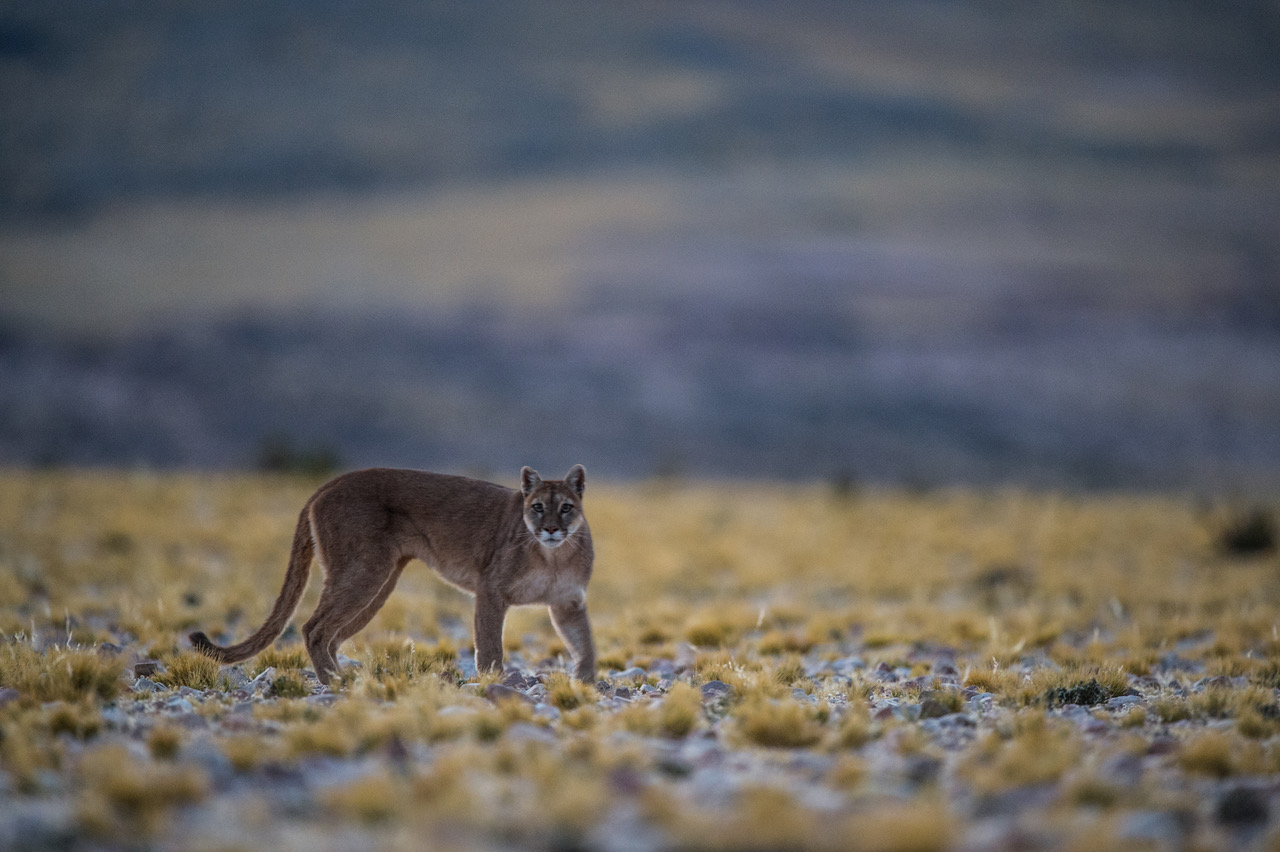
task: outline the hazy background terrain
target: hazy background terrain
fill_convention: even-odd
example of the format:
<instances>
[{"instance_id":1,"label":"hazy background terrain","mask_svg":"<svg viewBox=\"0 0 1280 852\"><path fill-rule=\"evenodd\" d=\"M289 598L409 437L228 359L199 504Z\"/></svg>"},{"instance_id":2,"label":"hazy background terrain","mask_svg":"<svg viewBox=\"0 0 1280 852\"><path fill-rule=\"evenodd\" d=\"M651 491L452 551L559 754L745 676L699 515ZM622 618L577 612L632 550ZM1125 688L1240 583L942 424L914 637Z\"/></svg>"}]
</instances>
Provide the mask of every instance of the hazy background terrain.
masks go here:
<instances>
[{"instance_id":1,"label":"hazy background terrain","mask_svg":"<svg viewBox=\"0 0 1280 852\"><path fill-rule=\"evenodd\" d=\"M1280 480L1280 6L1270 0L1059 2L315 2L66 2L0 2L0 463L214 467L392 464L493 474L508 482L525 462L559 472L575 461L608 478L668 474L904 482L1018 482L1057 487L1169 487L1209 492L1272 491Z\"/></svg>"}]
</instances>

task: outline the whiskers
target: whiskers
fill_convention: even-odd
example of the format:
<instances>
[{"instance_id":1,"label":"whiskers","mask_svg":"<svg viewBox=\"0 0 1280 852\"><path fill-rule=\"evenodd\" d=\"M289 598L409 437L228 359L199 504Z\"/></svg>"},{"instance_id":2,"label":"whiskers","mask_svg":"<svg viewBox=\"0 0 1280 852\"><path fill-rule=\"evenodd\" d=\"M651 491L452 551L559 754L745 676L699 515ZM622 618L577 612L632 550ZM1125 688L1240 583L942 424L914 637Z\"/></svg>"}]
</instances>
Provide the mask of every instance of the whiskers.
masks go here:
<instances>
[{"instance_id":1,"label":"whiskers","mask_svg":"<svg viewBox=\"0 0 1280 852\"><path fill-rule=\"evenodd\" d=\"M584 538L577 530L560 539L558 545L552 547L543 542L539 534L525 526L524 531L528 538L539 546L549 550L558 551L569 547L573 553L585 553L586 549Z\"/></svg>"}]
</instances>

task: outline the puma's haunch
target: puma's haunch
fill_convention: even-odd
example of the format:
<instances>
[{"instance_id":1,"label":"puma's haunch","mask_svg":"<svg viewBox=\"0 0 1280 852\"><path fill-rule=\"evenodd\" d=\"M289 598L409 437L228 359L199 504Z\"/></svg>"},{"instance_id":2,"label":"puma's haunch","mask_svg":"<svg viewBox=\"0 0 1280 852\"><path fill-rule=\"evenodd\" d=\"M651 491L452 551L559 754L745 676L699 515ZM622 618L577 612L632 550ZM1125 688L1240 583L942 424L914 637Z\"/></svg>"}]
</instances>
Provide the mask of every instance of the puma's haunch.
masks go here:
<instances>
[{"instance_id":1,"label":"puma's haunch","mask_svg":"<svg viewBox=\"0 0 1280 852\"><path fill-rule=\"evenodd\" d=\"M313 556L323 569L324 583L318 605L301 630L317 676L326 685L338 669L335 655L340 644L366 626L387 600L406 564L416 558L433 568L444 580L475 596L475 659L478 670L502 669L503 625L507 609L514 605L547 604L556 630L574 656L576 677L585 681L595 678L595 653L586 608L586 588L593 570L592 536L582 510L585 470L576 464L562 481L543 481L532 468L522 468L520 491L470 478L412 470L372 469L343 474L320 487L301 510L283 588L264 624L243 642L225 647L214 644L202 631L189 634L194 648L224 664L246 660L269 646L289 622L304 592Z\"/></svg>"}]
</instances>

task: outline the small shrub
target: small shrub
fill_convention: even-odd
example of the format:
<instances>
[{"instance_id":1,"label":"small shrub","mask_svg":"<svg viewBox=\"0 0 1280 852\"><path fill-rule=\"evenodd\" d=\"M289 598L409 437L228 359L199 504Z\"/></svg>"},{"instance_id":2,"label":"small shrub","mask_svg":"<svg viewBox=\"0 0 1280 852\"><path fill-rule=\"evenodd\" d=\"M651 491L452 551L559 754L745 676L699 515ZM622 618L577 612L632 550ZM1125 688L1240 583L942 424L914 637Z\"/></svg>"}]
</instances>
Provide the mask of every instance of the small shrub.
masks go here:
<instances>
[{"instance_id":1,"label":"small shrub","mask_svg":"<svg viewBox=\"0 0 1280 852\"><path fill-rule=\"evenodd\" d=\"M795 631L772 630L762 636L759 641L758 652L764 655L772 655L802 653L807 653L815 643L812 639L805 634Z\"/></svg>"},{"instance_id":2,"label":"small shrub","mask_svg":"<svg viewBox=\"0 0 1280 852\"><path fill-rule=\"evenodd\" d=\"M148 748L154 759L169 760L177 756L182 744L182 738L181 731L176 727L165 724L161 724L152 729L147 739Z\"/></svg>"},{"instance_id":3,"label":"small shrub","mask_svg":"<svg viewBox=\"0 0 1280 852\"><path fill-rule=\"evenodd\" d=\"M311 688L304 678L294 671L285 671L279 675L272 681L271 690L273 695L283 698L303 698L311 695Z\"/></svg>"},{"instance_id":4,"label":"small shrub","mask_svg":"<svg viewBox=\"0 0 1280 852\"><path fill-rule=\"evenodd\" d=\"M562 710L570 710L586 704L594 703L596 697L592 688L580 682L563 672L556 672L549 676L546 685L548 702Z\"/></svg>"},{"instance_id":5,"label":"small shrub","mask_svg":"<svg viewBox=\"0 0 1280 852\"><path fill-rule=\"evenodd\" d=\"M1197 737L1184 747L1177 755L1177 764L1186 771L1218 778L1224 778L1233 775L1236 770L1231 739L1224 734L1217 732L1206 732Z\"/></svg>"},{"instance_id":6,"label":"small shrub","mask_svg":"<svg viewBox=\"0 0 1280 852\"><path fill-rule=\"evenodd\" d=\"M264 741L260 737L244 735L228 737L221 742L222 751L235 771L241 773L248 773L263 763L270 751Z\"/></svg>"},{"instance_id":7,"label":"small shrub","mask_svg":"<svg viewBox=\"0 0 1280 852\"><path fill-rule=\"evenodd\" d=\"M1248 707L1236 716L1236 729L1241 735L1254 740L1264 740L1280 734L1280 715L1274 713L1268 714L1257 707Z\"/></svg>"},{"instance_id":8,"label":"small shrub","mask_svg":"<svg viewBox=\"0 0 1280 852\"><path fill-rule=\"evenodd\" d=\"M1071 767L1077 763L1080 753L1080 744L1070 726L1050 724L1042 713L1025 711L1027 715L1019 717L1007 735L994 734L978 744L964 768L976 789L984 793L993 793L1024 786L1032 786L1056 782Z\"/></svg>"},{"instance_id":9,"label":"small shrub","mask_svg":"<svg viewBox=\"0 0 1280 852\"><path fill-rule=\"evenodd\" d=\"M118 696L122 685L121 679L125 662L118 656L101 655L93 650L54 648L42 653L23 642L12 642L0 647L0 686L15 688L25 699L40 703L56 701L75 703L85 698L109 701Z\"/></svg>"},{"instance_id":10,"label":"small shrub","mask_svg":"<svg viewBox=\"0 0 1280 852\"><path fill-rule=\"evenodd\" d=\"M1230 520L1217 534L1217 545L1220 551L1229 556L1244 557L1270 553L1276 549L1277 539L1276 525L1270 514L1265 509L1258 508Z\"/></svg>"},{"instance_id":11,"label":"small shrub","mask_svg":"<svg viewBox=\"0 0 1280 852\"><path fill-rule=\"evenodd\" d=\"M183 652L167 660L167 671L154 677L157 682L175 689L184 686L201 690L217 688L220 667L218 663L211 658L195 652Z\"/></svg>"},{"instance_id":12,"label":"small shrub","mask_svg":"<svg viewBox=\"0 0 1280 852\"><path fill-rule=\"evenodd\" d=\"M311 665L311 661L304 648L300 645L292 645L282 648L270 647L254 658L251 670L251 676L255 676L269 668L274 668L278 671L293 671L305 669Z\"/></svg>"},{"instance_id":13,"label":"small shrub","mask_svg":"<svg viewBox=\"0 0 1280 852\"><path fill-rule=\"evenodd\" d=\"M1044 693L1044 700L1050 708L1070 704L1085 706L1092 706L1103 703L1115 696L1111 690L1101 684L1097 679L1093 678L1086 682L1078 682L1066 687L1051 688Z\"/></svg>"},{"instance_id":14,"label":"small shrub","mask_svg":"<svg viewBox=\"0 0 1280 852\"><path fill-rule=\"evenodd\" d=\"M144 833L154 832L162 823L163 817L171 808L199 801L209 792L209 781L203 772L193 767L143 763L136 761L123 746L112 745L103 747L87 754L81 759L80 776L87 790L101 799L126 830L141 828Z\"/></svg>"},{"instance_id":15,"label":"small shrub","mask_svg":"<svg viewBox=\"0 0 1280 852\"><path fill-rule=\"evenodd\" d=\"M358 744L357 737L345 720L340 720L336 714L317 722L291 726L285 730L285 742L290 753L297 756L312 754L322 754L338 757L343 757L354 752Z\"/></svg>"},{"instance_id":16,"label":"small shrub","mask_svg":"<svg viewBox=\"0 0 1280 852\"><path fill-rule=\"evenodd\" d=\"M46 718L50 734L55 736L65 734L81 740L91 739L99 733L102 725L102 718L99 709L86 701L70 704L59 701L47 709Z\"/></svg>"},{"instance_id":17,"label":"small shrub","mask_svg":"<svg viewBox=\"0 0 1280 852\"><path fill-rule=\"evenodd\" d=\"M1150 709L1162 723L1172 723L1192 718L1193 714L1190 706L1186 700L1178 697L1168 696L1162 696L1151 702Z\"/></svg>"},{"instance_id":18,"label":"small shrub","mask_svg":"<svg viewBox=\"0 0 1280 852\"><path fill-rule=\"evenodd\" d=\"M676 683L664 698L658 711L658 721L660 729L667 735L674 738L683 738L695 729L702 717L701 693L698 689L687 683Z\"/></svg>"},{"instance_id":19,"label":"small shrub","mask_svg":"<svg viewBox=\"0 0 1280 852\"><path fill-rule=\"evenodd\" d=\"M776 682L785 686L790 686L805 678L805 665L799 656L791 655L778 663L773 670L773 677Z\"/></svg>"},{"instance_id":20,"label":"small shrub","mask_svg":"<svg viewBox=\"0 0 1280 852\"><path fill-rule=\"evenodd\" d=\"M854 749L859 748L872 739L874 735L873 726L865 705L849 707L839 721L834 733L833 746L839 749Z\"/></svg>"},{"instance_id":21,"label":"small shrub","mask_svg":"<svg viewBox=\"0 0 1280 852\"><path fill-rule=\"evenodd\" d=\"M792 701L768 701L761 699L754 699L742 704L734 715L736 732L749 743L767 747L802 748L811 746L821 740L823 732L804 706Z\"/></svg>"},{"instance_id":22,"label":"small shrub","mask_svg":"<svg viewBox=\"0 0 1280 852\"><path fill-rule=\"evenodd\" d=\"M367 823L382 823L393 819L402 808L403 794L391 778L384 775L371 775L327 792L323 798L326 806L340 813Z\"/></svg>"}]
</instances>

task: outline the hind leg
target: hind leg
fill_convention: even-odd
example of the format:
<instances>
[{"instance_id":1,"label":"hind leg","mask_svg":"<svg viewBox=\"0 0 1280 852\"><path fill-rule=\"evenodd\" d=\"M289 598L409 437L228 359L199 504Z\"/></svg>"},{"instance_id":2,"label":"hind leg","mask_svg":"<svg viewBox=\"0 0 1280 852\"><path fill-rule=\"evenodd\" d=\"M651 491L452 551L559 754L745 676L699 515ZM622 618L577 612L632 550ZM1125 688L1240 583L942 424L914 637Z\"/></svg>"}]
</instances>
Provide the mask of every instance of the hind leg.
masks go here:
<instances>
[{"instance_id":1,"label":"hind leg","mask_svg":"<svg viewBox=\"0 0 1280 852\"><path fill-rule=\"evenodd\" d=\"M395 587L402 572L410 557L406 557L401 559L372 598L344 624L337 634L332 639L328 648L330 655L336 659L337 648L345 641L366 627L386 602Z\"/></svg>"},{"instance_id":2,"label":"hind leg","mask_svg":"<svg viewBox=\"0 0 1280 852\"><path fill-rule=\"evenodd\" d=\"M330 677L338 671L335 653L337 645L351 633L342 633L348 624L357 623L362 628L385 600L399 575L399 568L389 550L373 550L351 559L332 558L318 606L301 630L318 679L328 685Z\"/></svg>"}]
</instances>

